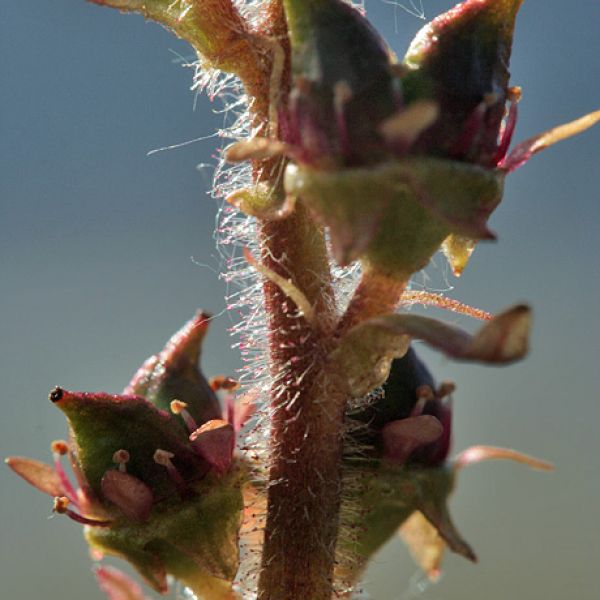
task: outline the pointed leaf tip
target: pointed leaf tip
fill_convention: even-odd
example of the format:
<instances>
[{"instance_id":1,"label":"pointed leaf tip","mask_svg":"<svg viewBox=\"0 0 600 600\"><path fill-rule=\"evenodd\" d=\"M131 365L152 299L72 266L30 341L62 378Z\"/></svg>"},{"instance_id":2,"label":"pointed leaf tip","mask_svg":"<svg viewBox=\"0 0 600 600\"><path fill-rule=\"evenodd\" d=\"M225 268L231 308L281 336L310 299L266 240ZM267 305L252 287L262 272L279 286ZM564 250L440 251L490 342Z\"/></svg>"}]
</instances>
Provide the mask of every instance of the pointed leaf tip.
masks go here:
<instances>
[{"instance_id":1,"label":"pointed leaf tip","mask_svg":"<svg viewBox=\"0 0 600 600\"><path fill-rule=\"evenodd\" d=\"M199 367L203 342L209 327L211 315L203 311L199 312L168 340L162 351L148 358L138 370L124 391L125 395L133 394L142 396L159 409L169 411L172 399L179 399L185 403L191 416L198 424L221 416L221 408L218 400ZM176 417L177 421L184 425L182 418Z\"/></svg>"},{"instance_id":2,"label":"pointed leaf tip","mask_svg":"<svg viewBox=\"0 0 600 600\"><path fill-rule=\"evenodd\" d=\"M464 539L454 524L451 518L444 499L441 503L423 497L419 509L427 520L433 525L450 550L462 556L472 562L478 562L477 556L472 548Z\"/></svg>"}]
</instances>

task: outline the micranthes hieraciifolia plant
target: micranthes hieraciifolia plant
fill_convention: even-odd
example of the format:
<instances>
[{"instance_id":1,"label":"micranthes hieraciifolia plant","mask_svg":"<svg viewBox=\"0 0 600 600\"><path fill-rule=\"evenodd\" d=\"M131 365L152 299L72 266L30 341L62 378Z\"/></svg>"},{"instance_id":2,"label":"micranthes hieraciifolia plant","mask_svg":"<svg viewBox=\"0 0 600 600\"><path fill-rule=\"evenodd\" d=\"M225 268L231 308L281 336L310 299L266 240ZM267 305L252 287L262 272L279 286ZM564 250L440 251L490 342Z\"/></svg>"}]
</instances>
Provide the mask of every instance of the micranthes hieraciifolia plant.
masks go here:
<instances>
[{"instance_id":1,"label":"micranthes hieraciifolia plant","mask_svg":"<svg viewBox=\"0 0 600 600\"><path fill-rule=\"evenodd\" d=\"M461 467L486 459L508 458L539 469L551 469L547 463L510 450L486 446L472 447L450 460L452 383L437 384L410 344L416 338L456 359L503 365L520 359L526 354L531 309L519 304L494 317L440 295L410 290L409 281L441 249L456 274L461 274L478 242L495 239L486 221L502 199L504 178L539 151L600 121L600 110L511 147L521 92L509 84L509 63L515 19L523 0L467 0L425 26L399 61L356 6L340 0L94 0L98 4L138 13L157 21L191 44L198 55L197 85L218 94L240 92L239 114L216 176L215 194L229 200L220 222L223 240L236 251L228 259L229 277L241 284L241 348L249 367L239 382L221 375L207 381L197 363L210 318L201 311L174 335L162 351L147 360L120 395L52 390L50 400L67 415L70 440L52 443L54 466L15 456L6 461L17 474L54 499L54 510L84 525L85 536L97 558L112 554L128 560L152 588L165 593L170 575L205 599L322 600L359 593L361 576L373 554L400 529L421 568L435 579L446 547L474 561L476 555L451 522L446 503ZM474 335L402 309L416 303L437 305L486 321ZM141 587L111 567L97 568L99 583L111 598L143 598Z\"/></svg>"}]
</instances>

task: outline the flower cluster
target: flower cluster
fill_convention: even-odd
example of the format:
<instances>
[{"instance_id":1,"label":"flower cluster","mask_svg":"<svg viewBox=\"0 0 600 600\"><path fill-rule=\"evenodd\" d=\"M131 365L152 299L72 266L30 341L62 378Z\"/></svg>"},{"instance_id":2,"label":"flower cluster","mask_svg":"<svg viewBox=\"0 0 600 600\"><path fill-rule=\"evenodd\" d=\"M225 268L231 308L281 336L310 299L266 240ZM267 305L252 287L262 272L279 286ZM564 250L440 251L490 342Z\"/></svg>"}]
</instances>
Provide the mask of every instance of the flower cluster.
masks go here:
<instances>
[{"instance_id":1,"label":"flower cluster","mask_svg":"<svg viewBox=\"0 0 600 600\"><path fill-rule=\"evenodd\" d=\"M452 394L455 386L449 381L437 387L428 369L411 348L402 358L393 362L389 377L382 389L367 406L349 414L351 432L345 464L346 476L361 481L361 494L352 500L351 522L345 524L356 532L348 549L349 563L340 565L340 575L351 583L357 581L368 560L394 535L399 533L408 545L416 561L432 580L438 577L445 548L476 562L476 554L453 524L447 504L456 483L457 474L463 467L486 460L504 459L518 462L539 470L553 470L552 464L512 450L488 446L475 446L465 450L452 460L448 459L452 433Z\"/></svg>"},{"instance_id":2,"label":"flower cluster","mask_svg":"<svg viewBox=\"0 0 600 600\"><path fill-rule=\"evenodd\" d=\"M131 562L155 589L166 592L166 574L174 575L198 593L222 591L225 598L238 567L238 533L243 505L241 488L245 469L243 460L235 455L235 433L243 424L250 408L237 410L229 393L224 416L216 391L220 389L231 390L236 384L228 378L218 377L209 383L198 369L201 345L208 326L208 316L200 312L170 339L163 351L147 359L121 395L73 392L58 388L52 390L48 399L66 415L71 435L69 441L52 442L54 465L50 466L28 458L14 457L7 459L8 465L25 480L54 499L54 511L85 525L85 537L97 556L105 553L122 557ZM71 466L77 484L69 478L64 460Z\"/></svg>"}]
</instances>

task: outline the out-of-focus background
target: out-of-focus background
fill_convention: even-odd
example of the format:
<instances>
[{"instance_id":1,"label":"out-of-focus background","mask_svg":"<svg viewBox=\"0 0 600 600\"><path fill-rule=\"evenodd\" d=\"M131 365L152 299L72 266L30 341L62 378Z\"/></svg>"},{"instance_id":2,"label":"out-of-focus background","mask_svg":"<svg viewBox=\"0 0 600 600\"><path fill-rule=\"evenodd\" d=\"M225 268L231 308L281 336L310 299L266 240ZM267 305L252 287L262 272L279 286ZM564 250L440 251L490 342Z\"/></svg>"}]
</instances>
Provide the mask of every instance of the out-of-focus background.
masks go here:
<instances>
[{"instance_id":1,"label":"out-of-focus background","mask_svg":"<svg viewBox=\"0 0 600 600\"><path fill-rule=\"evenodd\" d=\"M216 314L202 361L207 374L233 373L240 363L227 331L233 321L224 311L224 287L212 233L218 205L205 194L211 180L211 166L221 140L210 137L178 149L146 156L153 149L208 136L223 122L217 105L188 91L193 71L181 67L181 57L190 58L190 50L158 26L80 1L31 2L3 0L0 4L0 453L50 459L49 442L66 434L63 417L45 398L56 383L72 389L119 391L145 357L154 352L200 305ZM600 254L597 231L600 220L600 130L596 130L551 149L509 178L504 202L490 221L500 241L479 247L462 279L454 280L439 257L416 282L437 290L454 286L448 295L493 312L522 299L536 307L531 355L522 363L504 370L456 364L425 352L436 377L456 380L455 449L482 442L518 448L557 463L556 475L542 474L509 464L487 464L464 472L452 505L456 521L481 558L478 566L449 555L439 584L427 586L399 540L392 543L374 560L366 585L376 600L550 600L598 598L598 566L600 559L600 366ZM528 0L521 11L512 63L513 82L524 87L517 136L519 140L600 106L599 0ZM50 501L2 468L0 472L0 596L12 600L100 600L79 526L63 518L50 518ZM367 0L368 13L400 56L423 22L390 1ZM423 0L427 19L453 4L445 0ZM472 328L470 320L446 314L446 318Z\"/></svg>"}]
</instances>

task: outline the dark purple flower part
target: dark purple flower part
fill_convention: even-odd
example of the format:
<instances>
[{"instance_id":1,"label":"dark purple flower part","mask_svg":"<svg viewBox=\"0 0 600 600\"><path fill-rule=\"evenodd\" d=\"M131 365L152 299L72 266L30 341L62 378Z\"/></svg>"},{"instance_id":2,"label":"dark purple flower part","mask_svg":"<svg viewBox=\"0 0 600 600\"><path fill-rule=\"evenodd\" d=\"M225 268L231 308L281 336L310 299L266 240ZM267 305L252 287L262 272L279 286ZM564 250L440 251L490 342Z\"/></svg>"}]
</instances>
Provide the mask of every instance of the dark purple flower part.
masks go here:
<instances>
[{"instance_id":1,"label":"dark purple flower part","mask_svg":"<svg viewBox=\"0 0 600 600\"><path fill-rule=\"evenodd\" d=\"M426 99L434 100L439 105L439 118L415 143L413 151L474 163L489 168L495 168L508 150L516 122L516 106L521 94L517 88L509 88L509 66L516 16L523 0L472 0L462 3L432 21L417 34L404 59L407 72L403 79L405 93L408 103Z\"/></svg>"},{"instance_id":2,"label":"dark purple flower part","mask_svg":"<svg viewBox=\"0 0 600 600\"><path fill-rule=\"evenodd\" d=\"M297 149L297 160L319 168L339 168L379 162L386 154L377 126L402 106L400 82L395 78L391 68L391 51L369 22L353 7L341 0L322 2L310 0L286 0L285 5L292 46L292 71L293 85L287 110L282 111L283 139Z\"/></svg>"},{"instance_id":3,"label":"dark purple flower part","mask_svg":"<svg viewBox=\"0 0 600 600\"><path fill-rule=\"evenodd\" d=\"M418 564L433 581L439 576L444 552L448 548L472 561L477 561L476 554L453 523L448 506L449 500L457 481L457 474L463 467L486 460L511 460L539 470L549 471L553 468L549 463L512 450L488 446L474 446L462 452L453 460L449 459L452 431L452 409L451 396L455 386L448 381L437 387L431 374L412 348L401 358L393 362L389 377L382 389L362 410L350 414L350 439L345 466L347 477L362 481L361 495L354 499L353 514L357 514L358 523L350 522L347 526L359 528L352 547L358 559L349 575L340 567L341 573L350 579L360 576L362 566L397 532L401 534Z\"/></svg>"}]
</instances>

